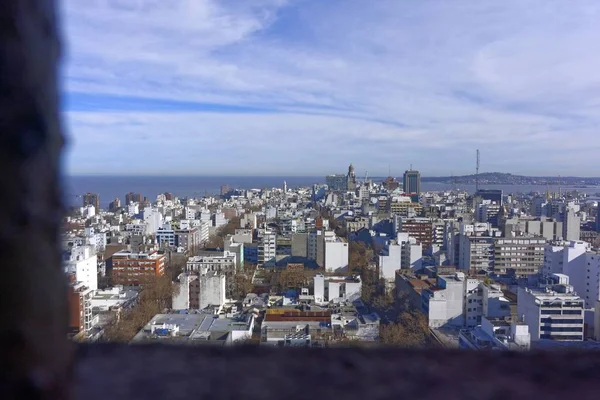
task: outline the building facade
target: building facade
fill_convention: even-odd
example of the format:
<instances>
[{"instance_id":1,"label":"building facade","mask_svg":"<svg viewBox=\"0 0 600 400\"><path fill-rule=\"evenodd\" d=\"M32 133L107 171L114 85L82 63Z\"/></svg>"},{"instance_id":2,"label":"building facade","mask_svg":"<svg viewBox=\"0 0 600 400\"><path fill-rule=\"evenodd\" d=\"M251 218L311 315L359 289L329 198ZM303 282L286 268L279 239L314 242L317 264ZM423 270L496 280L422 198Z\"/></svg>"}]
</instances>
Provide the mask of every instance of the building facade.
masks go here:
<instances>
[{"instance_id":1,"label":"building facade","mask_svg":"<svg viewBox=\"0 0 600 400\"><path fill-rule=\"evenodd\" d=\"M496 238L494 245L494 272L500 275L514 272L515 276L524 276L538 274L541 270L544 264L544 250L547 242L544 238L536 237L524 237L502 238Z\"/></svg>"},{"instance_id":2,"label":"building facade","mask_svg":"<svg viewBox=\"0 0 600 400\"><path fill-rule=\"evenodd\" d=\"M112 282L114 285L135 286L143 284L145 280L164 275L166 256L155 251L147 253L136 253L129 251L121 251L112 255Z\"/></svg>"},{"instance_id":3,"label":"building facade","mask_svg":"<svg viewBox=\"0 0 600 400\"><path fill-rule=\"evenodd\" d=\"M263 265L267 263L272 263L275 261L277 253L277 236L275 232L268 230L262 230L260 240L258 246L258 264Z\"/></svg>"},{"instance_id":4,"label":"building facade","mask_svg":"<svg viewBox=\"0 0 600 400\"><path fill-rule=\"evenodd\" d=\"M411 194L415 194L419 196L421 192L421 179L420 172L412 169L405 171L403 179L403 189L404 193Z\"/></svg>"},{"instance_id":5,"label":"building facade","mask_svg":"<svg viewBox=\"0 0 600 400\"><path fill-rule=\"evenodd\" d=\"M100 212L100 199L99 194L95 193L87 193L82 196L82 207L91 206L89 205L94 206L96 214Z\"/></svg>"},{"instance_id":6,"label":"building facade","mask_svg":"<svg viewBox=\"0 0 600 400\"><path fill-rule=\"evenodd\" d=\"M81 282L72 282L69 287L68 297L69 311L69 336L73 336L81 333L82 332L88 332L94 325L94 320L92 312L91 300L95 291L87 287Z\"/></svg>"},{"instance_id":7,"label":"building facade","mask_svg":"<svg viewBox=\"0 0 600 400\"><path fill-rule=\"evenodd\" d=\"M98 289L98 258L94 251L94 247L90 246L80 246L72 248L65 258L64 267L65 273L70 274L74 274L75 281L83 283L86 287L94 291Z\"/></svg>"},{"instance_id":8,"label":"building facade","mask_svg":"<svg viewBox=\"0 0 600 400\"><path fill-rule=\"evenodd\" d=\"M584 341L584 300L574 293L573 288L568 283L568 279L565 275L555 274L559 283L549 287L537 289L519 288L518 293L518 314L529 327L532 341L545 340L572 341Z\"/></svg>"}]
</instances>

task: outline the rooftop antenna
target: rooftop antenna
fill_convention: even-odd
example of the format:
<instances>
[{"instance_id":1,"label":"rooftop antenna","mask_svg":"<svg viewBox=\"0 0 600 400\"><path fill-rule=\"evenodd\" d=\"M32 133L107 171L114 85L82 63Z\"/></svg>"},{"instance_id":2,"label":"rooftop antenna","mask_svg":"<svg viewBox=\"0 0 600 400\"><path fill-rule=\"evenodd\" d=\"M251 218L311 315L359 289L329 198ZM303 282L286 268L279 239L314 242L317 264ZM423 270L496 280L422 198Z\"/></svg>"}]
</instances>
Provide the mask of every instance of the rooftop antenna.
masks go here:
<instances>
[{"instance_id":1,"label":"rooftop antenna","mask_svg":"<svg viewBox=\"0 0 600 400\"><path fill-rule=\"evenodd\" d=\"M479 191L479 179L480 161L480 151L481 150L477 149L476 154L476 191Z\"/></svg>"}]
</instances>

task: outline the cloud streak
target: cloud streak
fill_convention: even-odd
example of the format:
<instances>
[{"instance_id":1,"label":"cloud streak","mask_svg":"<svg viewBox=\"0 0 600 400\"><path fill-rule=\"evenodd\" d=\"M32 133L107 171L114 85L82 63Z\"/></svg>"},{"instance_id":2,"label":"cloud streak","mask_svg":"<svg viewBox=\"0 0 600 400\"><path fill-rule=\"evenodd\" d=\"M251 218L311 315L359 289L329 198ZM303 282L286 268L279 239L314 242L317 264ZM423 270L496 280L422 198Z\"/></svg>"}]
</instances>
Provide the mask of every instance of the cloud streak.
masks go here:
<instances>
[{"instance_id":1,"label":"cloud streak","mask_svg":"<svg viewBox=\"0 0 600 400\"><path fill-rule=\"evenodd\" d=\"M600 123L600 53L593 51L600 32L600 6L594 1L565 2L546 0L487 2L429 0L418 2L347 0L254 0L250 2L203 0L89 0L66 0L64 10L68 55L64 71L65 117L72 139L66 169L72 173L153 173L168 167L170 173L235 174L319 174L344 170L349 161L373 174L386 174L389 164L397 175L411 163L427 174L470 173L475 148L482 148L484 169L523 173L600 175L596 160L600 145L595 127ZM131 156L133 143L142 152L153 152L153 157ZM126 172L118 157L130 157Z\"/></svg>"}]
</instances>

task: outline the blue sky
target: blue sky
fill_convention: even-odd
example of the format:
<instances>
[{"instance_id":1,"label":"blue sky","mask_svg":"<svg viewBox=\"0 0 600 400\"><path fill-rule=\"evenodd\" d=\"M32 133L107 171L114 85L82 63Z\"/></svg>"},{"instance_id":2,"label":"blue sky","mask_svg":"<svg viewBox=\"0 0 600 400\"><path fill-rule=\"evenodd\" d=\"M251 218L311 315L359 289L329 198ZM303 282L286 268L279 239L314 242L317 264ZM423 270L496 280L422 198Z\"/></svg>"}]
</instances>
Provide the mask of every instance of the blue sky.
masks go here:
<instances>
[{"instance_id":1,"label":"blue sky","mask_svg":"<svg viewBox=\"0 0 600 400\"><path fill-rule=\"evenodd\" d=\"M600 52L596 51L600 30L600 5L599 1L507 0L499 1L445 0L63 0L65 51L63 70L63 111L69 140L65 168L68 174L177 175L318 175L345 171L351 161L359 174L387 175L389 165L393 175L399 175L411 164L425 175L473 173L477 147L482 151L482 170L523 174L600 176L600 73Z\"/></svg>"}]
</instances>

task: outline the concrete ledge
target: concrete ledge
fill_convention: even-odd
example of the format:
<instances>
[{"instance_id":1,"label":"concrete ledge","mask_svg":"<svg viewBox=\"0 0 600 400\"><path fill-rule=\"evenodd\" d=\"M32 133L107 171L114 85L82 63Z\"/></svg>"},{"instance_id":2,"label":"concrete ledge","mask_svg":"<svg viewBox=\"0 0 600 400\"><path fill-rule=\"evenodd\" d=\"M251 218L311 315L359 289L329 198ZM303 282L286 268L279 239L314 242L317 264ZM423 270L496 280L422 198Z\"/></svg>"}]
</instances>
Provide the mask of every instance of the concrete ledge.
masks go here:
<instances>
[{"instance_id":1,"label":"concrete ledge","mask_svg":"<svg viewBox=\"0 0 600 400\"><path fill-rule=\"evenodd\" d=\"M562 399L597 399L600 395L600 357L595 353L554 352L550 353L489 353L461 351L413 351L385 348L373 350L349 349L314 350L297 349L273 350L253 347L229 349L159 346L85 345L79 349L77 372L77 398L93 400L142 399L301 399L305 400L330 399L451 399Z\"/></svg>"}]
</instances>

